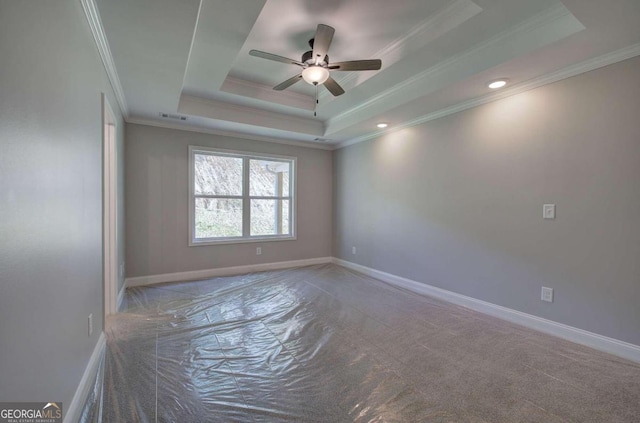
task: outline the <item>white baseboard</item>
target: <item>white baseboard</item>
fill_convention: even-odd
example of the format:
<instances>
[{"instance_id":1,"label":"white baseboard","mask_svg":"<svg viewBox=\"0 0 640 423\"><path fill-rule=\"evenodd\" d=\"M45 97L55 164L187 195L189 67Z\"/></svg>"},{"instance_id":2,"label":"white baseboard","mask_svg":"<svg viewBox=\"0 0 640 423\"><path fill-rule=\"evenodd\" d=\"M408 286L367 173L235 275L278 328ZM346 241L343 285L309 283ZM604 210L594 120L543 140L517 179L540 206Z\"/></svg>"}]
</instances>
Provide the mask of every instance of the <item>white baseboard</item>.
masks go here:
<instances>
[{"instance_id":1,"label":"white baseboard","mask_svg":"<svg viewBox=\"0 0 640 423\"><path fill-rule=\"evenodd\" d=\"M220 268L181 272L126 278L125 283L126 288L133 287L151 285L160 283L185 281L206 279L214 277L237 275L246 273L298 267L320 264L332 263L332 257L321 257L317 258L288 261L258 264Z\"/></svg>"},{"instance_id":2,"label":"white baseboard","mask_svg":"<svg viewBox=\"0 0 640 423\"><path fill-rule=\"evenodd\" d=\"M422 283L333 257L333 263L378 279L393 285L421 294L433 297L489 315L496 317L580 344L636 362L640 362L640 346L611 338L525 313L466 296Z\"/></svg>"},{"instance_id":3,"label":"white baseboard","mask_svg":"<svg viewBox=\"0 0 640 423\"><path fill-rule=\"evenodd\" d=\"M89 393L93 387L95 379L103 353L106 347L106 339L103 331L102 332L95 346L76 391L63 419L64 423L77 423L79 419Z\"/></svg>"}]
</instances>

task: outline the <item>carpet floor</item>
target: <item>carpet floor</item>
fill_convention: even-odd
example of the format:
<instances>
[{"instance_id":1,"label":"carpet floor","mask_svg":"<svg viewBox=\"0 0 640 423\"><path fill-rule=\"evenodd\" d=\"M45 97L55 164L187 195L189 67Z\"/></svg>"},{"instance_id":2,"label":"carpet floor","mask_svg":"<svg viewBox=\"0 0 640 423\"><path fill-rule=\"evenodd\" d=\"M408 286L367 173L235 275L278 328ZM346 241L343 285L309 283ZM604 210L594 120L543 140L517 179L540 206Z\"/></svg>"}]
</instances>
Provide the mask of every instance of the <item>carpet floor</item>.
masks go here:
<instances>
[{"instance_id":1,"label":"carpet floor","mask_svg":"<svg viewBox=\"0 0 640 423\"><path fill-rule=\"evenodd\" d=\"M441 301L411 293L332 264L130 289L126 292L126 310L112 317L107 324L107 347L101 375L83 413L84 421L127 422L468 422L481 423L516 422L640 422L640 365L626 360Z\"/></svg>"}]
</instances>

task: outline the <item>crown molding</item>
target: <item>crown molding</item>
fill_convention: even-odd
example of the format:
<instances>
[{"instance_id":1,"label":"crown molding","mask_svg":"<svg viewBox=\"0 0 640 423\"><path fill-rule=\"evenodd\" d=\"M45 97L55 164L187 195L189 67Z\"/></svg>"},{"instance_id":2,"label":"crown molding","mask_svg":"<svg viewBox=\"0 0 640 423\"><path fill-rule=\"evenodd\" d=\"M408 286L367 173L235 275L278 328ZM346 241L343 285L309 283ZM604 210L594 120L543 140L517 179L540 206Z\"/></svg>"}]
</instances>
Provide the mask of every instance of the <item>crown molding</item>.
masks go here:
<instances>
[{"instance_id":1,"label":"crown molding","mask_svg":"<svg viewBox=\"0 0 640 423\"><path fill-rule=\"evenodd\" d=\"M574 24L584 28L573 16L569 10L561 4L557 4L530 18L486 40L463 52L446 59L427 69L376 95L371 97L366 101L328 120L326 127L346 125L353 115L375 107L379 103L393 103L393 97L411 91L411 87L420 86L429 86L430 82L453 72L457 69L466 69L479 57L490 57L492 51L501 51L499 46L507 44L513 47L515 40L524 39L523 44L529 44L527 35L535 30L539 31L550 26L561 20L572 20Z\"/></svg>"},{"instance_id":2,"label":"crown molding","mask_svg":"<svg viewBox=\"0 0 640 423\"><path fill-rule=\"evenodd\" d=\"M83 9L96 45L104 66L122 114L126 119L129 115L129 111L124 93L117 72L101 20L100 15L94 0L80 0Z\"/></svg>"},{"instance_id":3,"label":"crown molding","mask_svg":"<svg viewBox=\"0 0 640 423\"><path fill-rule=\"evenodd\" d=\"M422 116L395 126L390 129L351 139L337 144L335 148L337 149L379 137L388 133L415 126L446 116L521 93L572 77L603 67L623 61L640 55L640 42L610 53L599 56L523 82L506 89L457 104Z\"/></svg>"},{"instance_id":4,"label":"crown molding","mask_svg":"<svg viewBox=\"0 0 640 423\"><path fill-rule=\"evenodd\" d=\"M247 140L261 141L280 144L290 145L300 147L325 150L334 150L336 145L328 144L321 144L310 141L306 141L286 140L264 136L208 128L198 127L186 124L183 125L169 122L142 118L131 117L125 120L128 123L170 129L192 132L222 136Z\"/></svg>"},{"instance_id":5,"label":"crown molding","mask_svg":"<svg viewBox=\"0 0 640 423\"><path fill-rule=\"evenodd\" d=\"M129 123L210 134L245 139L283 144L326 150L333 150L343 148L355 144L380 137L387 134L418 125L450 115L537 88L632 58L640 55L640 42L610 53L605 54L517 84L503 90L453 105L394 126L393 128L358 137L336 144L317 144L305 141L285 140L263 136L175 124L147 119L132 118L125 120Z\"/></svg>"}]
</instances>

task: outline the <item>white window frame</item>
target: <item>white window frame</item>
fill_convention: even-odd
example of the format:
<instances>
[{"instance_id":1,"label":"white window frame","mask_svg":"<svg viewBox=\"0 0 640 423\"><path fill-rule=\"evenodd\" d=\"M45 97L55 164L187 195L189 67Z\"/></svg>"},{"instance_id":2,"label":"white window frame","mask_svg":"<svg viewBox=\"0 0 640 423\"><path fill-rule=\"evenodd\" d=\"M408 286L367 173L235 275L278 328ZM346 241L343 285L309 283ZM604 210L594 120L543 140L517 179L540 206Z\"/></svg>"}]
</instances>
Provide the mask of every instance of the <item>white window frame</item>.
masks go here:
<instances>
[{"instance_id":1,"label":"white window frame","mask_svg":"<svg viewBox=\"0 0 640 423\"><path fill-rule=\"evenodd\" d=\"M189 179L188 183L189 189L189 246L199 246L242 243L250 243L270 241L285 241L296 240L297 180L297 157L233 150L196 146L189 146ZM237 237L203 238L195 239L195 199L201 196L195 194L195 155L200 153L224 155L243 159L243 193L241 197L243 202L243 236ZM289 201L291 205L290 218L290 234L277 235L250 235L250 199L274 199L274 197L262 197L250 196L249 187L249 177L250 173L249 164L250 159L261 160L278 160L291 162L291 169L289 181L291 197Z\"/></svg>"}]
</instances>

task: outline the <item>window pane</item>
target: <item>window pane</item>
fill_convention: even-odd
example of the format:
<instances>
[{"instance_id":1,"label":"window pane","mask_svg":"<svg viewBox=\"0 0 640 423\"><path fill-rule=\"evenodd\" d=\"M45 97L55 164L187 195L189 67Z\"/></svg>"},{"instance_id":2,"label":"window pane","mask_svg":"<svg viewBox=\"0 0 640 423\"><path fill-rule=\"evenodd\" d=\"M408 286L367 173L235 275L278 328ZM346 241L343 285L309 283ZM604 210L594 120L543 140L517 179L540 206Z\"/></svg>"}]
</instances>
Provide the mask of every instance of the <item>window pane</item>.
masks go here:
<instances>
[{"instance_id":1,"label":"window pane","mask_svg":"<svg viewBox=\"0 0 640 423\"><path fill-rule=\"evenodd\" d=\"M241 196L243 184L243 160L242 158L203 154L194 154L194 180L195 194L234 196Z\"/></svg>"},{"instance_id":2,"label":"window pane","mask_svg":"<svg viewBox=\"0 0 640 423\"><path fill-rule=\"evenodd\" d=\"M242 199L225 199L195 198L195 238L234 237L242 237Z\"/></svg>"},{"instance_id":3,"label":"window pane","mask_svg":"<svg viewBox=\"0 0 640 423\"><path fill-rule=\"evenodd\" d=\"M280 233L288 235L290 234L290 201L288 200L282 200L281 203L281 210L282 228L282 232Z\"/></svg>"},{"instance_id":4,"label":"window pane","mask_svg":"<svg viewBox=\"0 0 640 423\"><path fill-rule=\"evenodd\" d=\"M267 235L290 234L289 223L289 200L251 200L251 223L250 228L251 236Z\"/></svg>"},{"instance_id":5,"label":"window pane","mask_svg":"<svg viewBox=\"0 0 640 423\"><path fill-rule=\"evenodd\" d=\"M289 188L290 166L290 162L250 159L250 196L263 196L268 197L289 196Z\"/></svg>"}]
</instances>

